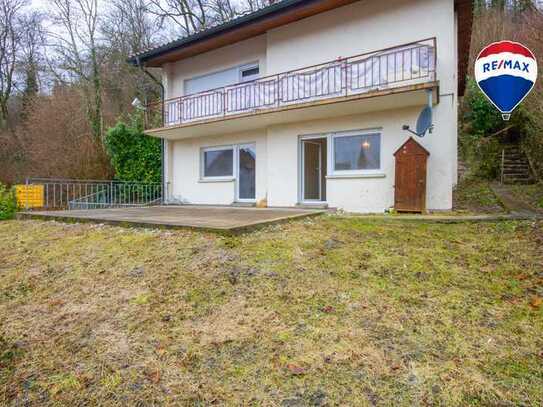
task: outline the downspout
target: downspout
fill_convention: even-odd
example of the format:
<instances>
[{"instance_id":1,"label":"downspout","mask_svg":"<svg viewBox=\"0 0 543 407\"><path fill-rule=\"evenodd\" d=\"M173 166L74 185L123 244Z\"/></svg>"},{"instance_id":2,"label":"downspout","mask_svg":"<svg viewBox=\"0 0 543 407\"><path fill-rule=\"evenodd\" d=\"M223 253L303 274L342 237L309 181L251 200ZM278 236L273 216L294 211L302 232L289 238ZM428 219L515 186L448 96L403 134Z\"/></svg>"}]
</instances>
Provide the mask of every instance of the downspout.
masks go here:
<instances>
[{"instance_id":1,"label":"downspout","mask_svg":"<svg viewBox=\"0 0 543 407\"><path fill-rule=\"evenodd\" d=\"M138 67L158 85L160 89L161 109L161 121L163 126L164 118L164 113L165 101L164 103L165 89L163 83L153 76L150 72L145 69L138 56L136 56L136 62ZM165 197L168 193L168 188L165 181L165 168L164 164L165 152L165 140L161 137L161 183L163 191L162 196L162 203L164 205Z\"/></svg>"}]
</instances>

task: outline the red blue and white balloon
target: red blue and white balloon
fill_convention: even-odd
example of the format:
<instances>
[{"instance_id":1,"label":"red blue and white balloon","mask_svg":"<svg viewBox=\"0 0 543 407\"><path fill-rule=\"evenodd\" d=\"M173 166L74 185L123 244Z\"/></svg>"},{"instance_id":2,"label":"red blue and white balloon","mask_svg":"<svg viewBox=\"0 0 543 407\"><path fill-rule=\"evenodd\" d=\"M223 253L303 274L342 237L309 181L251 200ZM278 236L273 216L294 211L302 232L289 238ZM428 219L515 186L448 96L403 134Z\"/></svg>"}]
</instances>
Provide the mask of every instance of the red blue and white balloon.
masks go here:
<instances>
[{"instance_id":1,"label":"red blue and white balloon","mask_svg":"<svg viewBox=\"0 0 543 407\"><path fill-rule=\"evenodd\" d=\"M504 119L508 119L512 111L518 106L534 87L537 77L537 61L533 53L526 47L520 43L509 41L501 41L490 44L481 51L475 62L475 78L481 90L503 115Z\"/></svg>"}]
</instances>

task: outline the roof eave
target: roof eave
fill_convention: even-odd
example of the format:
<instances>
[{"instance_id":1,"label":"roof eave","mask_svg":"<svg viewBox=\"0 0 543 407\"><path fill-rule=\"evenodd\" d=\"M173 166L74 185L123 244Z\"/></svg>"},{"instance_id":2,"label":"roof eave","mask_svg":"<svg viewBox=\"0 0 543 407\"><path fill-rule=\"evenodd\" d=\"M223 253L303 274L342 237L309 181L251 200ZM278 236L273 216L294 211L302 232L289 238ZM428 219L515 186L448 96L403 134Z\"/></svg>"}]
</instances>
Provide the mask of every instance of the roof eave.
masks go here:
<instances>
[{"instance_id":1,"label":"roof eave","mask_svg":"<svg viewBox=\"0 0 543 407\"><path fill-rule=\"evenodd\" d=\"M289 23L325 11L358 1L359 0L283 0L272 5L217 26L196 33L184 38L177 40L143 53L128 58L127 62L133 65L141 64L145 66L160 66L168 54L180 53L184 50L189 51L189 47L195 47L208 41L241 31L247 27L262 24L261 32L240 35L240 39L234 40L231 43L262 34L268 29ZM278 17L290 17L281 22ZM195 55L201 52L195 51ZM187 58L183 56L177 59Z\"/></svg>"},{"instance_id":2,"label":"roof eave","mask_svg":"<svg viewBox=\"0 0 543 407\"><path fill-rule=\"evenodd\" d=\"M244 15L219 25L204 30L183 38L168 43L153 49L131 57L127 59L127 62L137 66L140 63L144 63L152 59L170 52L182 47L186 47L195 43L223 34L228 31L240 28L248 24L254 23L260 19L269 17L276 13L285 11L308 0L283 0L249 14ZM309 0L312 1L319 1L317 0Z\"/></svg>"}]
</instances>

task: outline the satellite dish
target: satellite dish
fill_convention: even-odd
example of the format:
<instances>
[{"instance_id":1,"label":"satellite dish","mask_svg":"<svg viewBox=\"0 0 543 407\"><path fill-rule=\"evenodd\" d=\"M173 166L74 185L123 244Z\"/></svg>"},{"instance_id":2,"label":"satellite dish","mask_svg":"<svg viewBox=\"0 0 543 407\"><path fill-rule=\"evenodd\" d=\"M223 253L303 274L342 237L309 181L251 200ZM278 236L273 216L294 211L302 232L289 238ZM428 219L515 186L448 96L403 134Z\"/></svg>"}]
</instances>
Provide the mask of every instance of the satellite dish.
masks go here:
<instances>
[{"instance_id":1,"label":"satellite dish","mask_svg":"<svg viewBox=\"0 0 543 407\"><path fill-rule=\"evenodd\" d=\"M145 107L144 106L137 96L131 103L133 107L140 110L144 110Z\"/></svg>"},{"instance_id":2,"label":"satellite dish","mask_svg":"<svg viewBox=\"0 0 543 407\"><path fill-rule=\"evenodd\" d=\"M426 106L421 112L417 121L416 130L416 131L420 136L420 134L424 135L427 131L431 129L432 125L432 109L430 106Z\"/></svg>"},{"instance_id":3,"label":"satellite dish","mask_svg":"<svg viewBox=\"0 0 543 407\"><path fill-rule=\"evenodd\" d=\"M416 131L412 131L408 125L403 125L403 130L409 131L413 134L417 135L419 137L424 137L426 134L426 132L432 133L433 128L432 119L432 106L426 106L421 112L418 117L416 127Z\"/></svg>"}]
</instances>

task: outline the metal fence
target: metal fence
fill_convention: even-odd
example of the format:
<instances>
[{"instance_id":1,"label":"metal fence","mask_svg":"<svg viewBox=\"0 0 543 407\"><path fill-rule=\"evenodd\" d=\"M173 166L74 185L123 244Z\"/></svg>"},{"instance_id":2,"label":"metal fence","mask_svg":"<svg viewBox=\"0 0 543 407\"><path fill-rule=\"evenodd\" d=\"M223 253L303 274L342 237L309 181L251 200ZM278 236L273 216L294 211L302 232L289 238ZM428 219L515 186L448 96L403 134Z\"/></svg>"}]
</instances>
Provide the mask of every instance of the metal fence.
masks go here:
<instances>
[{"instance_id":1,"label":"metal fence","mask_svg":"<svg viewBox=\"0 0 543 407\"><path fill-rule=\"evenodd\" d=\"M85 180L38 178L28 178L21 191L26 188L27 193L18 199L20 206L27 210L63 210L111 208L122 207L139 207L155 205L163 203L163 187L161 183L128 182L108 180ZM28 191L37 186L41 199L30 201Z\"/></svg>"},{"instance_id":2,"label":"metal fence","mask_svg":"<svg viewBox=\"0 0 543 407\"><path fill-rule=\"evenodd\" d=\"M339 58L333 61L241 83L153 103L146 107L146 128L163 126L168 126L265 109L274 108L323 99L360 94L372 91L428 82L436 81L436 38L432 38L346 58Z\"/></svg>"}]
</instances>

